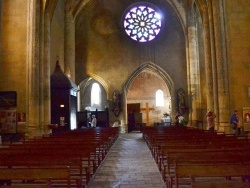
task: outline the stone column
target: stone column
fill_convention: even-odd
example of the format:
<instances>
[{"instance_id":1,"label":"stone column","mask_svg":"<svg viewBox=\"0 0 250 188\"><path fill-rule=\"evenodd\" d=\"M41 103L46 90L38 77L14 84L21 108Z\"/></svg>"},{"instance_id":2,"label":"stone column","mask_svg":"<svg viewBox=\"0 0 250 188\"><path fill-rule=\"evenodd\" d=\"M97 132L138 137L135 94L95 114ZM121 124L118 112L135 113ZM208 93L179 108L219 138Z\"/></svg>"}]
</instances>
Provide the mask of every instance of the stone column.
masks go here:
<instances>
[{"instance_id":1,"label":"stone column","mask_svg":"<svg viewBox=\"0 0 250 188\"><path fill-rule=\"evenodd\" d=\"M65 74L69 77L74 81L75 81L75 27L74 18L73 18L69 0L68 2L67 0L65 6L65 22L64 41L64 66Z\"/></svg>"},{"instance_id":2,"label":"stone column","mask_svg":"<svg viewBox=\"0 0 250 188\"><path fill-rule=\"evenodd\" d=\"M50 88L50 36L51 22L50 17L48 12L45 13L44 28L44 56L42 68L42 74L41 76L43 80L41 84L42 84L42 92L43 96L42 97L43 101L41 103L43 106L42 110L43 126L46 127L51 121L50 116L51 118L51 110L50 105L51 107Z\"/></svg>"},{"instance_id":3,"label":"stone column","mask_svg":"<svg viewBox=\"0 0 250 188\"><path fill-rule=\"evenodd\" d=\"M39 17L40 19L39 11L36 10L36 8L40 9L40 5L35 2L37 1L30 1L32 0L28 1L28 11L27 22L28 26L27 33L27 74L28 74L27 79L26 90L27 88L27 102L26 107L27 105L26 116L26 136L31 137L38 135L40 135L39 116L39 95L40 91L39 84L39 30L35 28L39 28Z\"/></svg>"},{"instance_id":4,"label":"stone column","mask_svg":"<svg viewBox=\"0 0 250 188\"><path fill-rule=\"evenodd\" d=\"M229 106L228 84L227 83L228 78L226 62L225 50L226 50L225 42L225 38L223 38L223 34L222 32L224 28L223 19L223 9L221 4L221 1L216 0L212 0L212 6L214 29L215 52L217 75L217 79L218 95L217 93L218 99L218 115L217 120L219 124L218 126L219 130L224 131L228 128L228 122L230 117Z\"/></svg>"},{"instance_id":5,"label":"stone column","mask_svg":"<svg viewBox=\"0 0 250 188\"><path fill-rule=\"evenodd\" d=\"M199 80L198 78L200 77L199 72L199 68L198 61L197 56L198 58L197 51L197 37L196 33L197 33L196 29L194 26L190 26L188 29L188 45L189 65L189 90L191 102L192 109L190 109L191 117L189 118L193 121L190 122L191 125L196 126L198 117L197 115L197 111L199 103Z\"/></svg>"},{"instance_id":6,"label":"stone column","mask_svg":"<svg viewBox=\"0 0 250 188\"><path fill-rule=\"evenodd\" d=\"M39 25L40 33L40 47L39 45L40 53L40 57L39 70L40 68L39 77L39 91L40 91L39 95L40 100L39 101L39 123L43 130L43 133L47 133L44 131L46 131L44 127L44 102L43 104L44 98L44 93L43 77L44 67L43 69L44 63L44 58L45 60L44 53L45 53L44 48L45 44L44 40L45 36L44 37L45 29L45 16L40 16L40 27ZM44 15L44 9L45 5L43 4L40 9L39 13L42 12L41 14Z\"/></svg>"},{"instance_id":7,"label":"stone column","mask_svg":"<svg viewBox=\"0 0 250 188\"><path fill-rule=\"evenodd\" d=\"M215 56L216 52L215 47L214 35L214 31L213 14L212 7L211 2L212 4L211 0L208 0L207 3L207 7L209 23L210 40L211 52L210 57L211 57L212 75L213 88L212 86L213 91L212 95L213 99L213 108L209 109L214 111L214 113L218 115L218 104L217 87L217 77L216 60ZM217 119L216 120L217 122Z\"/></svg>"},{"instance_id":8,"label":"stone column","mask_svg":"<svg viewBox=\"0 0 250 188\"><path fill-rule=\"evenodd\" d=\"M212 99L212 105L210 108L208 103L207 108L207 110L212 110L218 117L219 112L218 111L218 105L217 86L217 75L216 62L215 53L216 55L215 49L214 32L213 13L212 9L211 0L208 0L206 6L206 8L204 9L208 18L208 23L209 27L207 28L209 32L209 40L206 42L209 42L210 50L210 55L211 73L211 78L210 78L212 82L211 89L212 93L210 94ZM216 123L218 120L218 118L216 118ZM217 127L217 122L216 125Z\"/></svg>"},{"instance_id":9,"label":"stone column","mask_svg":"<svg viewBox=\"0 0 250 188\"><path fill-rule=\"evenodd\" d=\"M204 37L204 48L205 54L204 52L205 57L206 79L206 83L207 105L207 109L212 110L214 109L213 94L213 87L212 62L211 54L210 33L210 27L209 22L207 9L206 11L204 8L203 13L203 19Z\"/></svg>"}]
</instances>

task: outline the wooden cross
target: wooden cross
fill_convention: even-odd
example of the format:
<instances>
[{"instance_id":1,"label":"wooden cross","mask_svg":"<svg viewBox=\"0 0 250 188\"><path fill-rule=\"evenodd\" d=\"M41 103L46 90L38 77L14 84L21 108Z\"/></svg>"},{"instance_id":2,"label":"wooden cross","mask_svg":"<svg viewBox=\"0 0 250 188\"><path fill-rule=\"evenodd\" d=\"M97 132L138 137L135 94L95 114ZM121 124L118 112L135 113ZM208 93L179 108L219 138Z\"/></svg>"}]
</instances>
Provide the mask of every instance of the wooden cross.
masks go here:
<instances>
[{"instance_id":1,"label":"wooden cross","mask_svg":"<svg viewBox=\"0 0 250 188\"><path fill-rule=\"evenodd\" d=\"M149 126L149 111L152 110L156 110L153 108L149 108L148 106L148 102L146 102L146 107L144 108L140 108L141 111L145 111L146 115L146 126Z\"/></svg>"}]
</instances>

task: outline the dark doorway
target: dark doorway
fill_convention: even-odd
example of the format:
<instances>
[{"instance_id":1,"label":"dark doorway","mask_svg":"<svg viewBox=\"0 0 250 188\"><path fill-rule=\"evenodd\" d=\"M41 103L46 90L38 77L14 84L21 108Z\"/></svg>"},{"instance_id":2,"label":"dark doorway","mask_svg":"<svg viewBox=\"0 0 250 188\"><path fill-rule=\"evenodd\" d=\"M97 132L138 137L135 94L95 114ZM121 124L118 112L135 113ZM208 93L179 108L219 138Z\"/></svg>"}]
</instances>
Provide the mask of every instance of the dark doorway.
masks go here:
<instances>
[{"instance_id":1,"label":"dark doorway","mask_svg":"<svg viewBox=\"0 0 250 188\"><path fill-rule=\"evenodd\" d=\"M140 103L130 103L132 104L127 104L128 118L128 132L139 131L141 130L142 120L142 113L140 111Z\"/></svg>"}]
</instances>

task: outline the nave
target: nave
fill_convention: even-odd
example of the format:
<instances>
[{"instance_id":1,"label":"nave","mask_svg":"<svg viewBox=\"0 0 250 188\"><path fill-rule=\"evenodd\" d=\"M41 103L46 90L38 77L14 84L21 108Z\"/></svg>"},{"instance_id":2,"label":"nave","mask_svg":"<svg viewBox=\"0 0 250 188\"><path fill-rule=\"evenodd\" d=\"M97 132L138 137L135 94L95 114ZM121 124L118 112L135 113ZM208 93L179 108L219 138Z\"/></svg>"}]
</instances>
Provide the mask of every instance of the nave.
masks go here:
<instances>
[{"instance_id":1,"label":"nave","mask_svg":"<svg viewBox=\"0 0 250 188\"><path fill-rule=\"evenodd\" d=\"M102 164L97 171L88 186L88 188L153 188L160 188L165 187L163 182L159 171L150 151L142 137L142 133L130 133L128 134L120 134L118 138L115 143L110 150Z\"/></svg>"}]
</instances>

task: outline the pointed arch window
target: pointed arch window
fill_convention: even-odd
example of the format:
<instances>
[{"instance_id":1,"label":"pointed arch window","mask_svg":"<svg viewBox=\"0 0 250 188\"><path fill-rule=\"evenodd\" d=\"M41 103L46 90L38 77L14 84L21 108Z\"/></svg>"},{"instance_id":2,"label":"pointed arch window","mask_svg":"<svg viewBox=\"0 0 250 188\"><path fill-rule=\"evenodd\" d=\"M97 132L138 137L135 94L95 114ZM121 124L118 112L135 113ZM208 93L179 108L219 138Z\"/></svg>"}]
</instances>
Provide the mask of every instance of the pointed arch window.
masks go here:
<instances>
[{"instance_id":1,"label":"pointed arch window","mask_svg":"<svg viewBox=\"0 0 250 188\"><path fill-rule=\"evenodd\" d=\"M101 92L100 85L98 83L94 83L92 86L91 91L91 107L94 108L98 109L99 105L100 107L101 99Z\"/></svg>"},{"instance_id":2,"label":"pointed arch window","mask_svg":"<svg viewBox=\"0 0 250 188\"><path fill-rule=\"evenodd\" d=\"M164 106L164 95L162 90L157 90L155 95L156 105L157 106Z\"/></svg>"}]
</instances>

